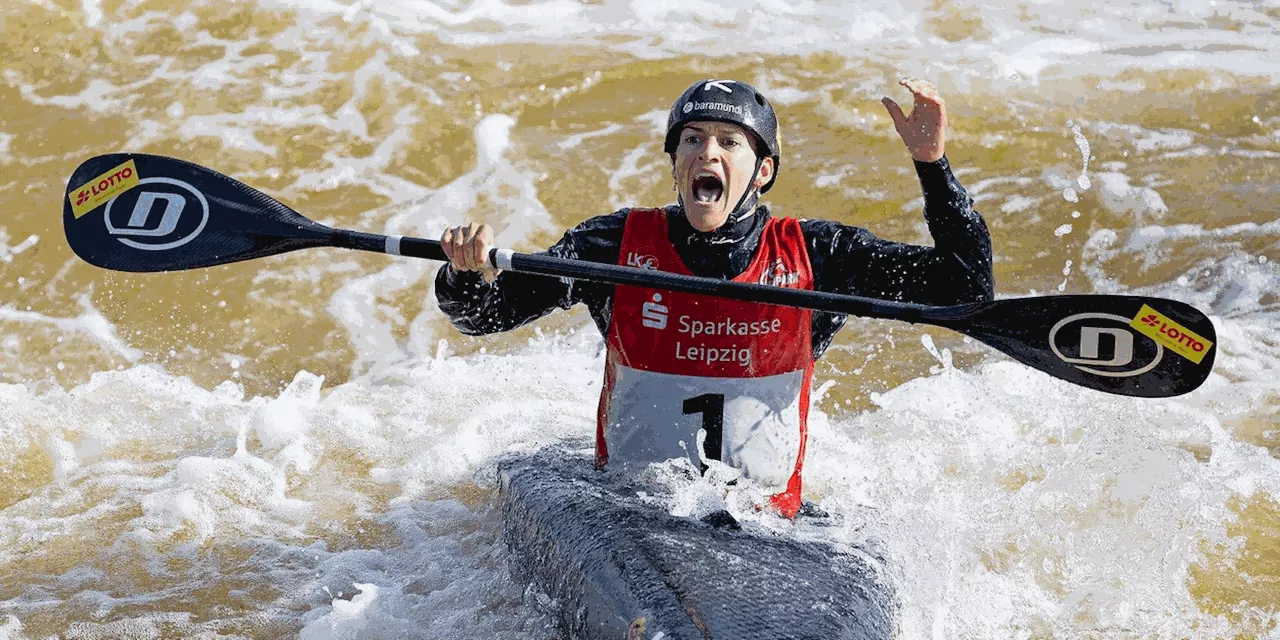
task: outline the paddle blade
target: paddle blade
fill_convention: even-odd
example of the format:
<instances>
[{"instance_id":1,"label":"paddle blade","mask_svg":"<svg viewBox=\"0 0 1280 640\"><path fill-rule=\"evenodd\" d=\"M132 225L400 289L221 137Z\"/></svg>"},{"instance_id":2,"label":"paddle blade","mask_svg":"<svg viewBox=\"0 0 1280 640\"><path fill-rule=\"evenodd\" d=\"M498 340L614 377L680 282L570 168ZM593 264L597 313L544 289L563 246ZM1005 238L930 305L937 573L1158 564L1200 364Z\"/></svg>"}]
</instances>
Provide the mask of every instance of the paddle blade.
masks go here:
<instances>
[{"instance_id":1,"label":"paddle blade","mask_svg":"<svg viewBox=\"0 0 1280 640\"><path fill-rule=\"evenodd\" d=\"M1209 377L1216 353L1216 330L1207 316L1190 305L1173 300L1136 296L1096 295L1067 295L1001 300L975 305L976 310L957 320L938 322L997 348L1021 362L1062 379L1097 390L1121 395L1153 398L1178 396L1196 389Z\"/></svg>"},{"instance_id":2,"label":"paddle blade","mask_svg":"<svg viewBox=\"0 0 1280 640\"><path fill-rule=\"evenodd\" d=\"M81 164L69 178L64 209L64 229L69 245L78 256L93 265L118 271L151 272L199 268L261 257L307 247L329 245L333 231L306 218L259 191L215 171L177 159L145 154L112 154L95 157Z\"/></svg>"}]
</instances>

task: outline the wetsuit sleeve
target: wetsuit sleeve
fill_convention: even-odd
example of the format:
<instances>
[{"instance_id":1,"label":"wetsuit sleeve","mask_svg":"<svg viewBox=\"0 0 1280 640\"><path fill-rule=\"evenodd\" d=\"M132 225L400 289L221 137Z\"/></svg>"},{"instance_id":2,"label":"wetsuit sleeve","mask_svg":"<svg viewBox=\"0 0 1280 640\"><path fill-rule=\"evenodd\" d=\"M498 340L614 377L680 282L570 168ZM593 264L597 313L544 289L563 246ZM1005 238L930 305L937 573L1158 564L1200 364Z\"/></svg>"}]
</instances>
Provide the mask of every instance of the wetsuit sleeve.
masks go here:
<instances>
[{"instance_id":1,"label":"wetsuit sleeve","mask_svg":"<svg viewBox=\"0 0 1280 640\"><path fill-rule=\"evenodd\" d=\"M915 162L924 195L926 221L934 242L932 247L885 241L864 229L827 221L805 221L801 223L814 272L816 290L930 305L947 305L992 299L994 295L991 239L983 217L973 208L973 201L953 173L945 157L934 163Z\"/></svg>"},{"instance_id":2,"label":"wetsuit sleeve","mask_svg":"<svg viewBox=\"0 0 1280 640\"><path fill-rule=\"evenodd\" d=\"M482 335L514 329L546 315L557 308L566 309L578 303L586 303L594 309L600 305L594 303L611 295L612 287L589 282L505 271L490 285L479 272L459 272L446 263L437 273L435 284L436 297L440 308L460 332L470 335ZM568 230L558 242L547 250L538 254L564 258L617 264L626 217L626 210L591 218Z\"/></svg>"}]
</instances>

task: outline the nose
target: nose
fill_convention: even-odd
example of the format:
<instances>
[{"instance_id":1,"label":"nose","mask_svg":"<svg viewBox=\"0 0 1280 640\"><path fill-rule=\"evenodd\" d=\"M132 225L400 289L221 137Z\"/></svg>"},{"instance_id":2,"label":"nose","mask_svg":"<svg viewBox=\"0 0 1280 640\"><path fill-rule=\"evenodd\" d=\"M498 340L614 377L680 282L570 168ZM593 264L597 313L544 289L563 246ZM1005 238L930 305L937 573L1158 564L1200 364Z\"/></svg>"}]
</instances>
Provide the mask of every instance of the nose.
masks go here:
<instances>
[{"instance_id":1,"label":"nose","mask_svg":"<svg viewBox=\"0 0 1280 640\"><path fill-rule=\"evenodd\" d=\"M698 148L697 156L701 159L720 161L720 152L724 149L716 141L713 136L708 136Z\"/></svg>"}]
</instances>

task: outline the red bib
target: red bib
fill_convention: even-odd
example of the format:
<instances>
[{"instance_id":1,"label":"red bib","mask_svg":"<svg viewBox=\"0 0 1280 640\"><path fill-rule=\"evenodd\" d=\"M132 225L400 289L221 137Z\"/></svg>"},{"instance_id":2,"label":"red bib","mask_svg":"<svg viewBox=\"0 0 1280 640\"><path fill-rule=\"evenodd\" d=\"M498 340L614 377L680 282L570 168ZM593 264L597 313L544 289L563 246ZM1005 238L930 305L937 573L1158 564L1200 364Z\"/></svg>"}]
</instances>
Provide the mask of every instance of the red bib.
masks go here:
<instances>
[{"instance_id":1,"label":"red bib","mask_svg":"<svg viewBox=\"0 0 1280 640\"><path fill-rule=\"evenodd\" d=\"M801 472L807 434L806 424L812 375L811 312L807 310L619 284L613 298L605 376L597 432L597 464L656 462L687 455L698 467L706 456L736 467L762 485L779 492L771 500L785 516L792 517L800 506ZM812 272L798 220L769 218L752 264L733 281L812 290ZM692 276L668 239L666 212L660 209L631 210L623 234L619 264ZM706 440L698 447L700 430Z\"/></svg>"}]
</instances>

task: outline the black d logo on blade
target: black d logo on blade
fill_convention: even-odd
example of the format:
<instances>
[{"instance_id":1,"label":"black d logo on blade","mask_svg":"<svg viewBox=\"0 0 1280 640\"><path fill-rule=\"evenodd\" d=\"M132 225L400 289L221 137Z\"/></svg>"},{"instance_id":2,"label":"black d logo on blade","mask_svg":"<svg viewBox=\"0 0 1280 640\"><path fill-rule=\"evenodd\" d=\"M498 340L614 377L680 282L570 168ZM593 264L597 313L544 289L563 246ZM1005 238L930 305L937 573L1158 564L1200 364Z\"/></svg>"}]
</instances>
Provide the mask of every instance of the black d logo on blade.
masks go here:
<instances>
[{"instance_id":1,"label":"black d logo on blade","mask_svg":"<svg viewBox=\"0 0 1280 640\"><path fill-rule=\"evenodd\" d=\"M209 214L209 204L201 192L186 182L163 177L141 179L138 186L116 197L107 204L104 216L107 231L120 242L134 249L160 251L176 248L186 244L198 236L205 227Z\"/></svg>"},{"instance_id":2,"label":"black d logo on blade","mask_svg":"<svg viewBox=\"0 0 1280 640\"><path fill-rule=\"evenodd\" d=\"M1101 376L1120 378L1140 375L1154 369L1164 356L1164 347L1130 328L1129 318L1113 314L1095 312L1071 315L1057 322L1049 332L1048 339L1051 349L1058 358L1082 371Z\"/></svg>"}]
</instances>

